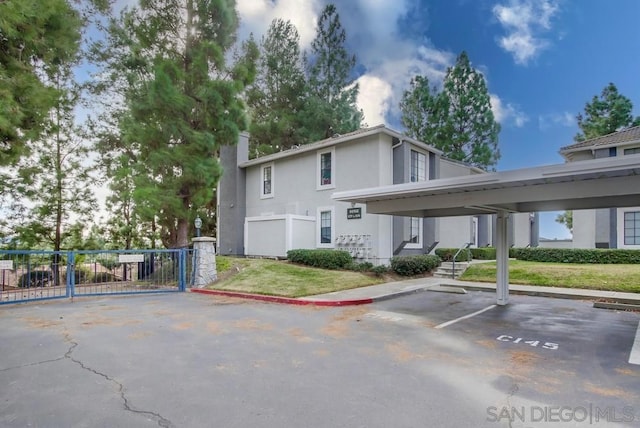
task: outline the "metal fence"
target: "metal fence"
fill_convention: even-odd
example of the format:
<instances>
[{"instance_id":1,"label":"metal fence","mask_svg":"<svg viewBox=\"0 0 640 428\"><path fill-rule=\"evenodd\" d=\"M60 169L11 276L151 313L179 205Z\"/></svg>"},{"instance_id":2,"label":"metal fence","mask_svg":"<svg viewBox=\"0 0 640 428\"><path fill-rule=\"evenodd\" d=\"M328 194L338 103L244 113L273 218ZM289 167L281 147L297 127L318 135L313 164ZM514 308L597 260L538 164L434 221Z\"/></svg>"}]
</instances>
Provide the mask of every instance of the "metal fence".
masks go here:
<instances>
[{"instance_id":1,"label":"metal fence","mask_svg":"<svg viewBox=\"0 0 640 428\"><path fill-rule=\"evenodd\" d=\"M184 291L191 278L193 269L193 250L180 249L170 250L138 250L54 251L22 250L0 251L0 274L1 286L0 303L12 303L80 296L114 294L130 294Z\"/></svg>"}]
</instances>

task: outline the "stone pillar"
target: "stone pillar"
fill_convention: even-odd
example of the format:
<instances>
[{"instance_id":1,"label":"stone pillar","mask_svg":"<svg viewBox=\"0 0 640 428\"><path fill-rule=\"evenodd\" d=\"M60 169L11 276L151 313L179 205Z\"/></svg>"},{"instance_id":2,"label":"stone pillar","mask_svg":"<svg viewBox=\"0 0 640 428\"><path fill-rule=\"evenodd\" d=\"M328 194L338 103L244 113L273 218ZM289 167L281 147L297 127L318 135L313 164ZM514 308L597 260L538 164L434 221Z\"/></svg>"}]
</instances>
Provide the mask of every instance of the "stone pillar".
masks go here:
<instances>
[{"instance_id":1,"label":"stone pillar","mask_svg":"<svg viewBox=\"0 0 640 428\"><path fill-rule=\"evenodd\" d=\"M194 288L202 288L216 281L217 277L215 246L216 239L211 237L198 237L192 239L194 250L194 277L192 281Z\"/></svg>"}]
</instances>

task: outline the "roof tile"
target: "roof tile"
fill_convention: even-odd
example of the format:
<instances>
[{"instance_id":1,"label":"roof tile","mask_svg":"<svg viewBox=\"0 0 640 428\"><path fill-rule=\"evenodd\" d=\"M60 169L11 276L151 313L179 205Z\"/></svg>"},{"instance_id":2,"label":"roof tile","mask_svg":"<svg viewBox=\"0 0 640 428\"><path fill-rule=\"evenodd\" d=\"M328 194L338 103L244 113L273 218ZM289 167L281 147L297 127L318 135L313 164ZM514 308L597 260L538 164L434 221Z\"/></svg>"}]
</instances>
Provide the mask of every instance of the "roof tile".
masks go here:
<instances>
[{"instance_id":1,"label":"roof tile","mask_svg":"<svg viewBox=\"0 0 640 428\"><path fill-rule=\"evenodd\" d=\"M611 145L635 141L640 141L640 126L637 126L603 136L587 140L570 145L561 148L559 152L571 151L582 148Z\"/></svg>"}]
</instances>

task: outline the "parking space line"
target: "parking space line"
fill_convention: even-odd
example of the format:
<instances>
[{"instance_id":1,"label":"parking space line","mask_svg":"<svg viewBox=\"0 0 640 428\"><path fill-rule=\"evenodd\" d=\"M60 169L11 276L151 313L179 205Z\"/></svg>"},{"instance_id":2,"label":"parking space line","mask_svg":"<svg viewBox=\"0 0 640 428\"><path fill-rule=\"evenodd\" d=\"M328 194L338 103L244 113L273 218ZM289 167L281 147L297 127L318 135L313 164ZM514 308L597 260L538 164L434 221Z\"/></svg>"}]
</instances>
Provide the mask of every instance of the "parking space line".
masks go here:
<instances>
[{"instance_id":1,"label":"parking space line","mask_svg":"<svg viewBox=\"0 0 640 428\"><path fill-rule=\"evenodd\" d=\"M640 321L639 323L636 332L634 343L632 347L629 359L629 363L632 364L640 365Z\"/></svg>"},{"instance_id":2,"label":"parking space line","mask_svg":"<svg viewBox=\"0 0 640 428\"><path fill-rule=\"evenodd\" d=\"M492 309L498 306L494 304L483 309L467 315L458 318L438 325L434 328L439 329L440 329L448 326L458 322L475 316Z\"/></svg>"}]
</instances>

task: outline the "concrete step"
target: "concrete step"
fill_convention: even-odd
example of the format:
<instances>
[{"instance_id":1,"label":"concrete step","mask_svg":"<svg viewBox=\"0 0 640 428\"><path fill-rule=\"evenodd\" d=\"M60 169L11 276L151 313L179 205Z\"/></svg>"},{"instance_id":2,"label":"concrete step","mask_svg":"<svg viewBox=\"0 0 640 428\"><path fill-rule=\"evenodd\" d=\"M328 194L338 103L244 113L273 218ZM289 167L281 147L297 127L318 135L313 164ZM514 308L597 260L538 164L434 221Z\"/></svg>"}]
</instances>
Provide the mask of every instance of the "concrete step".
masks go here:
<instances>
[{"instance_id":1,"label":"concrete step","mask_svg":"<svg viewBox=\"0 0 640 428\"><path fill-rule=\"evenodd\" d=\"M469 265L469 262L455 262L455 269L453 262L444 262L434 271L433 275L434 277L443 278L457 278L461 276L465 272Z\"/></svg>"}]
</instances>

